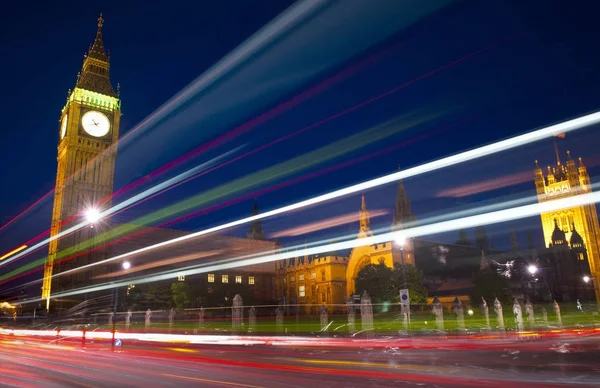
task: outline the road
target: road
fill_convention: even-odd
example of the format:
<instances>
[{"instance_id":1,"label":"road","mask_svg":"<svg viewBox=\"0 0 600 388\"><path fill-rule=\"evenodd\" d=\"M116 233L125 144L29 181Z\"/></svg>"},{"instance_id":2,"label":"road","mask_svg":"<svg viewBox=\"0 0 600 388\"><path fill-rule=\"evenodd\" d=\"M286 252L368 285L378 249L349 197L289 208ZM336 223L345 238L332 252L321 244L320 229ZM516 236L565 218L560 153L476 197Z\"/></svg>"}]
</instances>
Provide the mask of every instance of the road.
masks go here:
<instances>
[{"instance_id":1,"label":"road","mask_svg":"<svg viewBox=\"0 0 600 388\"><path fill-rule=\"evenodd\" d=\"M210 345L125 343L120 350L112 350L107 342L87 342L85 346L75 341L53 341L38 338L3 336L0 346L0 385L19 387L208 387L320 387L504 387L512 385L526 387L600 386L600 337L596 336L524 341L479 342L471 340L426 339L389 339L389 346L331 346L326 343L322 346L295 344L291 346L268 345L250 346Z\"/></svg>"}]
</instances>

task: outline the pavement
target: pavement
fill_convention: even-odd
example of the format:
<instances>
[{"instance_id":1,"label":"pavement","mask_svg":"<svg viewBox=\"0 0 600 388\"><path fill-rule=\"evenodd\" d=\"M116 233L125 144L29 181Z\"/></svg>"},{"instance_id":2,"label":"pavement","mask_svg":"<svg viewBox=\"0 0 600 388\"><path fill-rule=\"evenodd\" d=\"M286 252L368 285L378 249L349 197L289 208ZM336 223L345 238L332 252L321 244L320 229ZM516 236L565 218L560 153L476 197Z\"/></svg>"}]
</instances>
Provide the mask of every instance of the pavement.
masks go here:
<instances>
[{"instance_id":1,"label":"pavement","mask_svg":"<svg viewBox=\"0 0 600 388\"><path fill-rule=\"evenodd\" d=\"M560 337L537 337L532 339L454 338L380 338L369 341L342 339L305 340L298 338L277 342L249 345L197 344L170 339L162 341L124 340L122 347L113 349L109 340L88 340L84 343L78 338L53 338L6 335L0 336L0 385L19 387L282 387L367 387L505 387L509 386L536 387L600 386L600 335L585 335L569 333Z\"/></svg>"}]
</instances>

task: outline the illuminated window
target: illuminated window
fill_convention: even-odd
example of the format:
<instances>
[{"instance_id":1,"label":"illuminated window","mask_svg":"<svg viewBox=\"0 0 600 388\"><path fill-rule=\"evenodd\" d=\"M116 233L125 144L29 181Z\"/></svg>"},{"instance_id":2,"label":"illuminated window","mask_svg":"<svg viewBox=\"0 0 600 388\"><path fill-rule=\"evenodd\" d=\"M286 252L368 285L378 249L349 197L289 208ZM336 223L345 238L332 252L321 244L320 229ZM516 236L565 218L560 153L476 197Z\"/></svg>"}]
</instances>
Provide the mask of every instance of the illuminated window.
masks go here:
<instances>
[{"instance_id":1,"label":"illuminated window","mask_svg":"<svg viewBox=\"0 0 600 388\"><path fill-rule=\"evenodd\" d=\"M304 281L304 274L302 274L298 276L298 280L300 281Z\"/></svg>"},{"instance_id":2,"label":"illuminated window","mask_svg":"<svg viewBox=\"0 0 600 388\"><path fill-rule=\"evenodd\" d=\"M326 281L326 274L325 270L322 270L321 275L322 275L321 278L322 276L322 281Z\"/></svg>"},{"instance_id":3,"label":"illuminated window","mask_svg":"<svg viewBox=\"0 0 600 388\"><path fill-rule=\"evenodd\" d=\"M299 286L299 297L305 297L305 286L303 285L301 286Z\"/></svg>"},{"instance_id":4,"label":"illuminated window","mask_svg":"<svg viewBox=\"0 0 600 388\"><path fill-rule=\"evenodd\" d=\"M181 274L179 275L178 276L178 281L183 282L185 281L185 275Z\"/></svg>"},{"instance_id":5,"label":"illuminated window","mask_svg":"<svg viewBox=\"0 0 600 388\"><path fill-rule=\"evenodd\" d=\"M208 274L208 282L210 283L214 283L215 279L215 275L213 274Z\"/></svg>"},{"instance_id":6,"label":"illuminated window","mask_svg":"<svg viewBox=\"0 0 600 388\"><path fill-rule=\"evenodd\" d=\"M312 272L311 275L311 279L316 280L316 272Z\"/></svg>"},{"instance_id":7,"label":"illuminated window","mask_svg":"<svg viewBox=\"0 0 600 388\"><path fill-rule=\"evenodd\" d=\"M242 282L242 276L236 276L235 278L235 282L241 284Z\"/></svg>"},{"instance_id":8,"label":"illuminated window","mask_svg":"<svg viewBox=\"0 0 600 388\"><path fill-rule=\"evenodd\" d=\"M228 283L228 275L222 275L222 283Z\"/></svg>"},{"instance_id":9,"label":"illuminated window","mask_svg":"<svg viewBox=\"0 0 600 388\"><path fill-rule=\"evenodd\" d=\"M292 277L291 275L289 280L290 282L291 283L295 282L295 276L292 275Z\"/></svg>"},{"instance_id":10,"label":"illuminated window","mask_svg":"<svg viewBox=\"0 0 600 388\"><path fill-rule=\"evenodd\" d=\"M255 278L253 276L249 276L248 279L248 284L252 285L255 284Z\"/></svg>"}]
</instances>

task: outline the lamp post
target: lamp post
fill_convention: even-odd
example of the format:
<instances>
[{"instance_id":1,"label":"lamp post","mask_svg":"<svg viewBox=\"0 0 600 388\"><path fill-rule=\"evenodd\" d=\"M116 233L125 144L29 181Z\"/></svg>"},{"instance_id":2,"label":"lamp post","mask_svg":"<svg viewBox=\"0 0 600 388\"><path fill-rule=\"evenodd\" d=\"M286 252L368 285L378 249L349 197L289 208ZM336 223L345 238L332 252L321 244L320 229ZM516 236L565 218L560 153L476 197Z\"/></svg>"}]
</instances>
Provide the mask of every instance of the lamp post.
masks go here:
<instances>
[{"instance_id":1,"label":"lamp post","mask_svg":"<svg viewBox=\"0 0 600 388\"><path fill-rule=\"evenodd\" d=\"M536 295L535 282L536 280L535 275L538 271L538 267L537 266L532 264L527 267L527 271L532 275L533 281L532 279L533 298L532 302L535 303L536 299Z\"/></svg>"},{"instance_id":2,"label":"lamp post","mask_svg":"<svg viewBox=\"0 0 600 388\"><path fill-rule=\"evenodd\" d=\"M112 324L113 322L112 335L112 339L111 346L114 351L115 344L116 322L116 316L118 308L118 288L116 285L117 280L117 276L115 274L114 280L115 284L114 291L114 298L113 315ZM131 263L128 261L124 261L121 265L123 269L123 270L128 271L131 267Z\"/></svg>"},{"instance_id":3,"label":"lamp post","mask_svg":"<svg viewBox=\"0 0 600 388\"><path fill-rule=\"evenodd\" d=\"M404 248L406 244L406 237L400 232L395 235L395 242L399 245L401 250L402 270L403 277L404 289L408 289L407 281L406 276L406 272L405 257ZM406 320L406 329L410 334L411 319L410 314L411 316L410 307L410 302L407 304L401 300L401 311L404 316Z\"/></svg>"},{"instance_id":4,"label":"lamp post","mask_svg":"<svg viewBox=\"0 0 600 388\"><path fill-rule=\"evenodd\" d=\"M582 278L582 279L586 285L591 285L591 290L594 296L595 296L595 288L596 286L592 277L588 275L584 275ZM586 294L589 294L590 290L588 289L586 289ZM591 299L592 301L594 297L592 297ZM596 303L599 305L600 307L600 304Z\"/></svg>"},{"instance_id":5,"label":"lamp post","mask_svg":"<svg viewBox=\"0 0 600 388\"><path fill-rule=\"evenodd\" d=\"M407 282L406 277L405 264L404 247L406 243L406 239L404 235L400 233L398 233L395 237L395 239L396 243L400 246L401 252L402 267L403 279L404 287L407 288Z\"/></svg>"},{"instance_id":6,"label":"lamp post","mask_svg":"<svg viewBox=\"0 0 600 388\"><path fill-rule=\"evenodd\" d=\"M96 229L95 227L101 218L100 211L96 208L93 207L86 210L84 214L85 218L89 224L91 246L88 252L88 261L92 262L92 251L94 250L95 246ZM86 321L87 309L87 294L85 292L84 297L83 323L85 325Z\"/></svg>"}]
</instances>

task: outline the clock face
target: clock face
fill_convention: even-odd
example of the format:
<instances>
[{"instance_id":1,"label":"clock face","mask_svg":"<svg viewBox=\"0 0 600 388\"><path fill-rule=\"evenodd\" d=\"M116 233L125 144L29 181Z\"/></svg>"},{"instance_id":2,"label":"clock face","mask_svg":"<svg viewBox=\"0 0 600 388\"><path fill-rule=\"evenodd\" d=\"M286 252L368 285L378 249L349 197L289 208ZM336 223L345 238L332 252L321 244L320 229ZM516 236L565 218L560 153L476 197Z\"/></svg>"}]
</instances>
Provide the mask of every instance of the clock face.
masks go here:
<instances>
[{"instance_id":1,"label":"clock face","mask_svg":"<svg viewBox=\"0 0 600 388\"><path fill-rule=\"evenodd\" d=\"M69 116L65 115L62 120L61 126L60 137L62 139L65 137L67 128L67 123L68 117Z\"/></svg>"},{"instance_id":2,"label":"clock face","mask_svg":"<svg viewBox=\"0 0 600 388\"><path fill-rule=\"evenodd\" d=\"M82 120L82 126L85 131L90 135L94 137L100 137L104 136L109 132L110 128L110 123L108 118L103 114L97 111L88 111L83 115Z\"/></svg>"}]
</instances>

